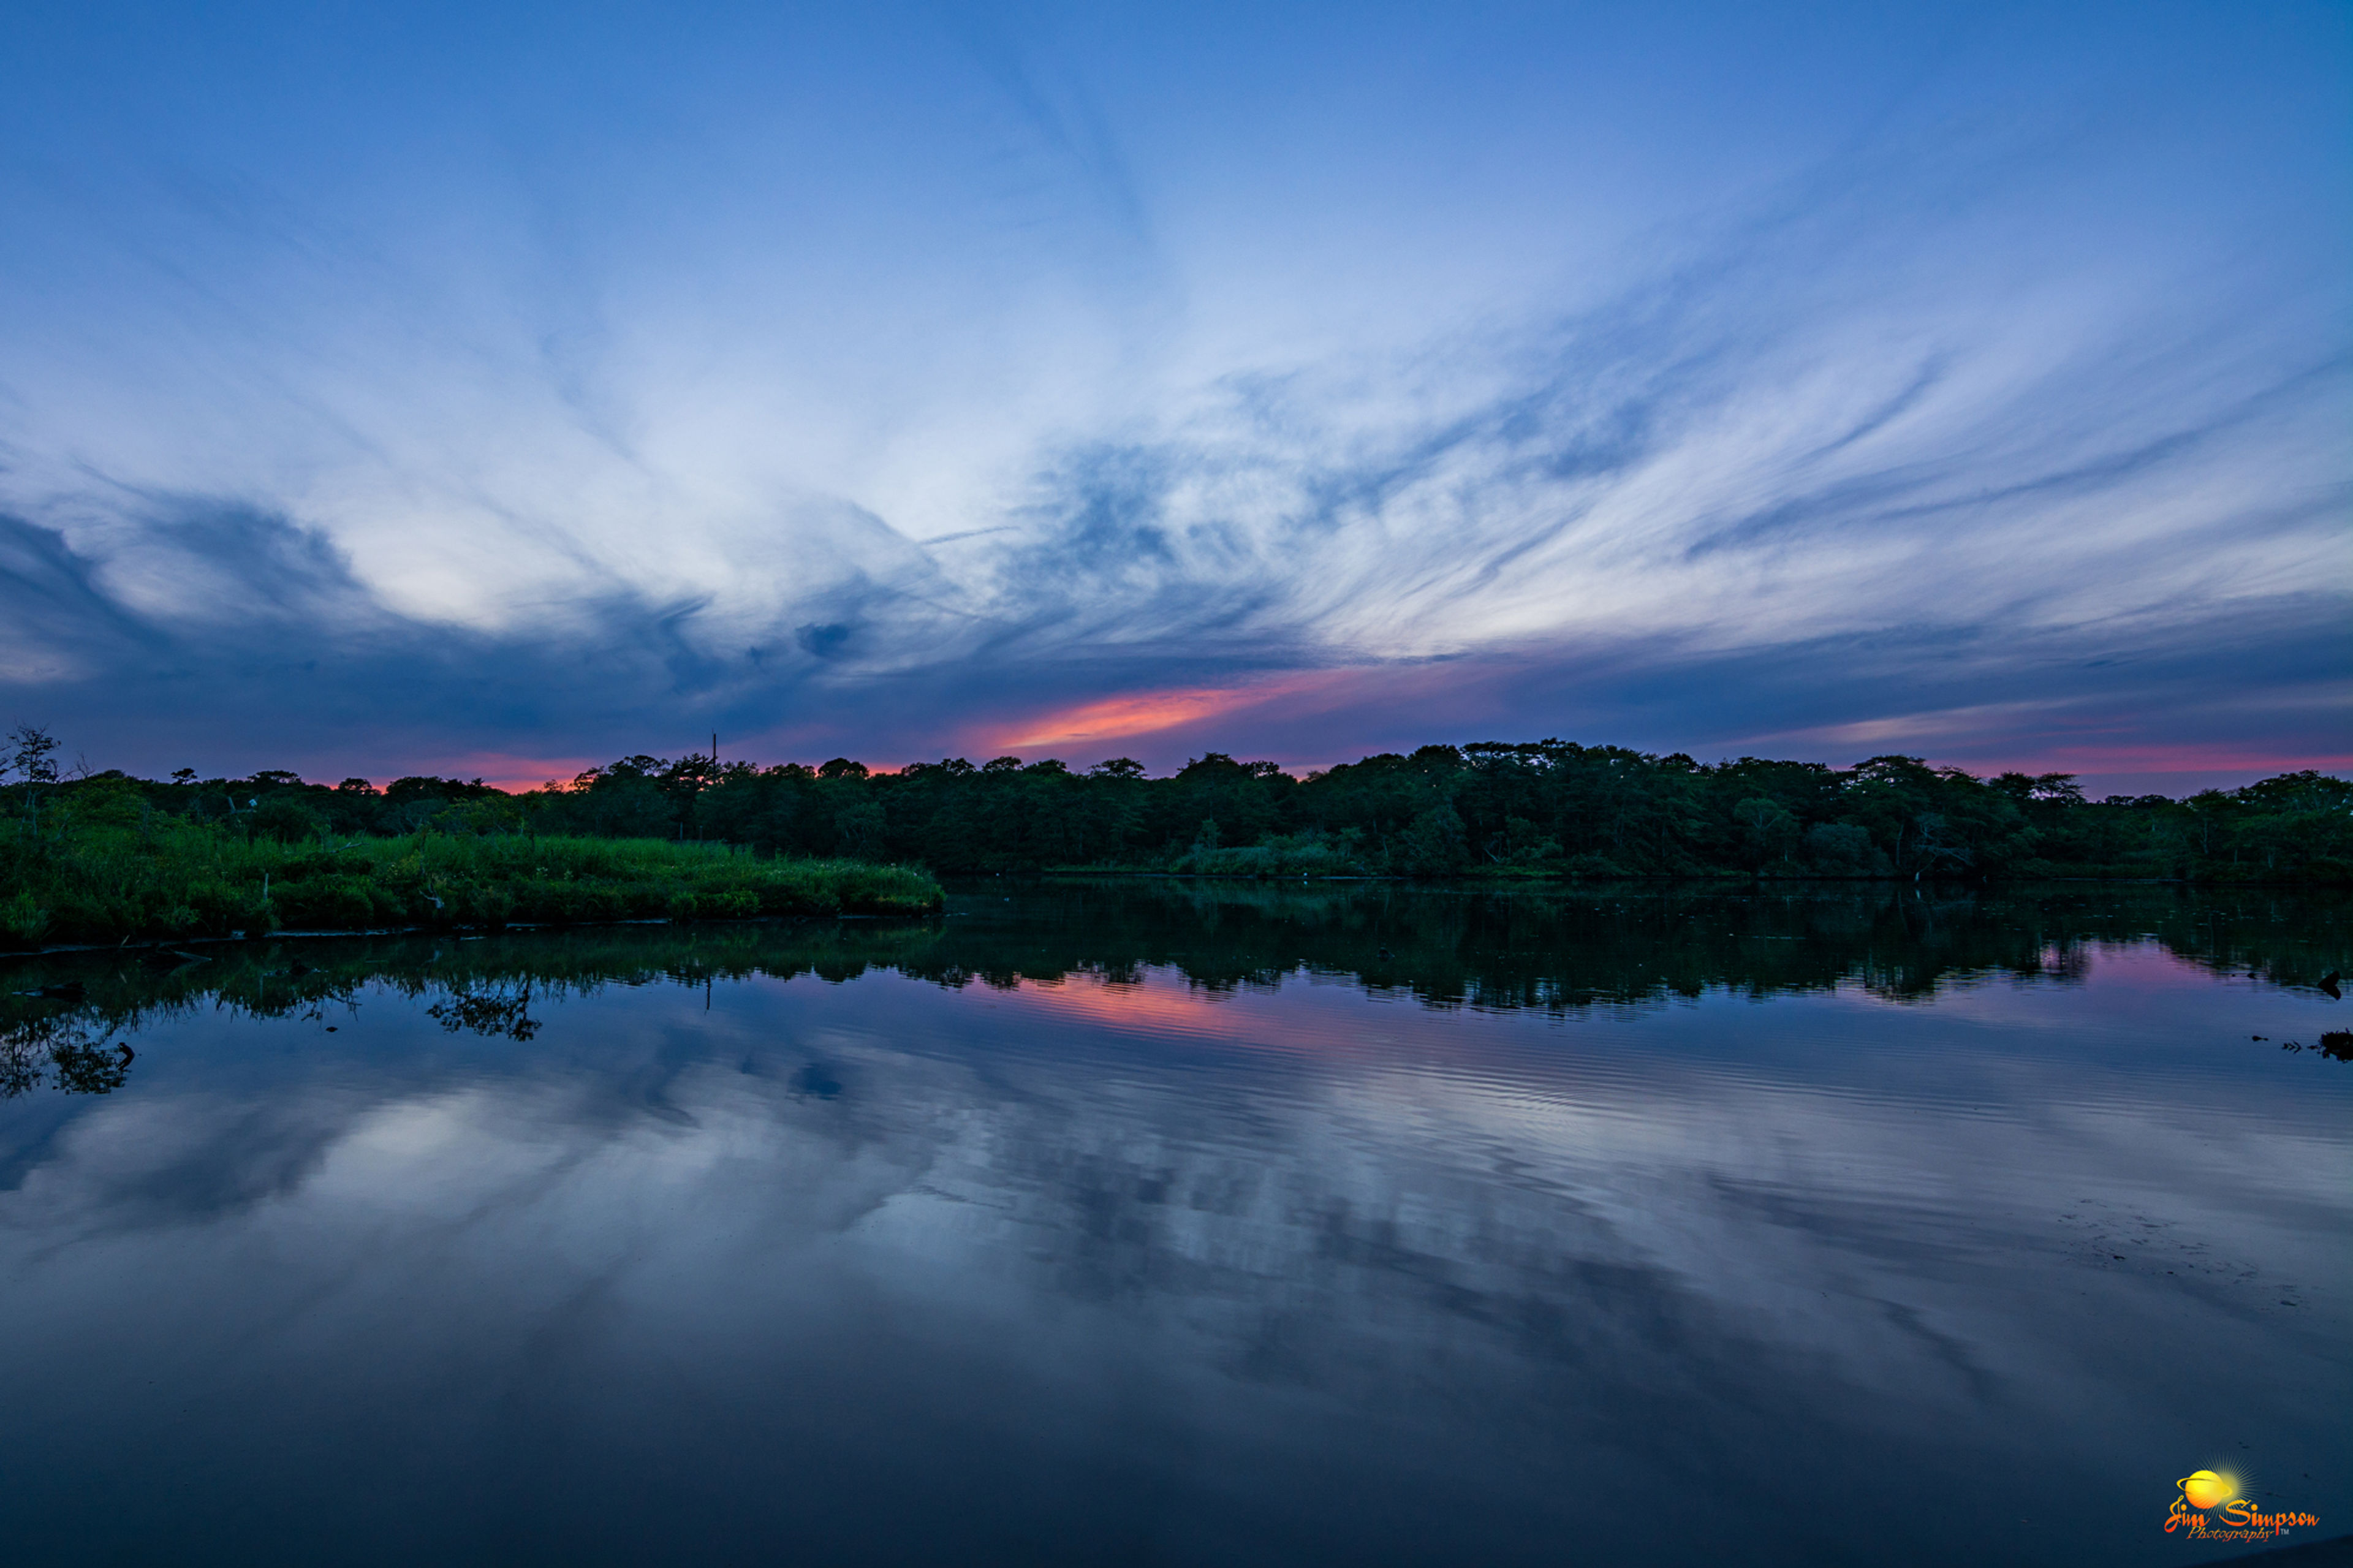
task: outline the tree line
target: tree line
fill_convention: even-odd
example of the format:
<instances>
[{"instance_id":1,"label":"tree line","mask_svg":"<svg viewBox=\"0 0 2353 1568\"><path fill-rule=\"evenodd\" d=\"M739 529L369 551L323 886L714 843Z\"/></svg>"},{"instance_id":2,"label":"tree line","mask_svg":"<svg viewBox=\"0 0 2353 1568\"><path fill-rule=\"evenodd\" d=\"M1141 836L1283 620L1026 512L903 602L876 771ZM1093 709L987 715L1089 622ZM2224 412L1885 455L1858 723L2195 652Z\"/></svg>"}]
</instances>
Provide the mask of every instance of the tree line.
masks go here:
<instances>
[{"instance_id":1,"label":"tree line","mask_svg":"<svg viewBox=\"0 0 2353 1568\"><path fill-rule=\"evenodd\" d=\"M1745 757L1718 763L1553 740L1426 746L1292 777L1275 763L1210 752L1160 778L1124 757L1079 772L1056 760L952 758L882 772L849 759L763 766L702 754L628 757L542 788L512 795L478 781L405 776L383 789L356 777L330 787L278 769L235 779L136 780L116 772L62 781L17 756L6 782L18 797L102 788L135 793L144 807L279 839L438 832L684 839L746 846L762 854L898 861L958 874L1085 868L1250 876L1885 878L1977 881L2073 875L2338 883L2353 881L2353 782L2306 770L2227 791L2088 800L2073 774L2004 773L1986 778L1897 754L1849 766Z\"/></svg>"}]
</instances>

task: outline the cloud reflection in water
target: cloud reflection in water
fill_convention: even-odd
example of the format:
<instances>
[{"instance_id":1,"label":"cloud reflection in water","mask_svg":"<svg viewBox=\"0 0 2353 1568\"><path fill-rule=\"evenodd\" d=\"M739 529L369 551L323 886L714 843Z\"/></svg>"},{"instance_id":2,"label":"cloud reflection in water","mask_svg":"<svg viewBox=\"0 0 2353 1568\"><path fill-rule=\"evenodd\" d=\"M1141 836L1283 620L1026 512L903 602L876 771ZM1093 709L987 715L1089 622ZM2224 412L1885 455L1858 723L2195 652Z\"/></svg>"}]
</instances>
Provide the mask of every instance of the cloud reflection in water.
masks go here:
<instances>
[{"instance_id":1,"label":"cloud reflection in water","mask_svg":"<svg viewBox=\"0 0 2353 1568\"><path fill-rule=\"evenodd\" d=\"M418 997L375 985L332 1043L311 1023L188 1013L142 1035L140 1087L55 1123L0 1204L11 1532L40 1553L176 1542L185 1560L326 1552L343 1560L621 1561L795 1554L809 1561L2090 1561L2150 1534L2175 1458L2251 1439L2269 1469L2337 1473L2346 1276L2344 1084L2315 1062L2216 1051L2253 1009L2296 1020L2320 999L2246 992L2144 947L2096 951L2076 984L1989 979L1908 1005L1847 985L1760 1003L1728 992L1556 1017L1435 1009L1297 976L1213 996L1165 968L955 990L898 975L724 983L543 996L538 1040L444 1031ZM1971 1491L1952 1478L2000 1471L2015 1485Z\"/></svg>"}]
</instances>

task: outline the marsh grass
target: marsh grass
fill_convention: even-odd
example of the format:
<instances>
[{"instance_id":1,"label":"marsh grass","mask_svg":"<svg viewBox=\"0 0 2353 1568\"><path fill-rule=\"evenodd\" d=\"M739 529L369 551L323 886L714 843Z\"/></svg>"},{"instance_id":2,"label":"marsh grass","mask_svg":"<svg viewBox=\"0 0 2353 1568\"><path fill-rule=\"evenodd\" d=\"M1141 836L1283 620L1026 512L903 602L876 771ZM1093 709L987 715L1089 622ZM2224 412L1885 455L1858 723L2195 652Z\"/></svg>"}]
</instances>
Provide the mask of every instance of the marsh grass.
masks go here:
<instances>
[{"instance_id":1,"label":"marsh grass","mask_svg":"<svg viewBox=\"0 0 2353 1568\"><path fill-rule=\"evenodd\" d=\"M399 837L359 837L285 844L154 813L116 822L61 818L0 836L0 946L20 949L52 944L256 935L280 930L334 931L586 923L644 919L703 920L923 913L939 906L939 886L921 870L849 860L762 858L740 848L657 840L457 835L427 830Z\"/></svg>"}]
</instances>

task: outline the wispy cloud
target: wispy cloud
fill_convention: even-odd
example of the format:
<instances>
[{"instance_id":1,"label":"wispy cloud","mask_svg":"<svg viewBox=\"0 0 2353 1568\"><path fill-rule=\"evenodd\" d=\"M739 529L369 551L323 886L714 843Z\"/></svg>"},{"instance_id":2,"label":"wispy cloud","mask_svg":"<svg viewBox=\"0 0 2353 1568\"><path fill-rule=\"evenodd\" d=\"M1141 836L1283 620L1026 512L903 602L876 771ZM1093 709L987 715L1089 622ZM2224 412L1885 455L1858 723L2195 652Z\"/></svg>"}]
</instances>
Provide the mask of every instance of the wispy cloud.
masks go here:
<instances>
[{"instance_id":1,"label":"wispy cloud","mask_svg":"<svg viewBox=\"0 0 2353 1568\"><path fill-rule=\"evenodd\" d=\"M703 742L893 761L959 746L1138 752L1161 763L1210 745L1308 764L1419 739L1555 734L1665 748L1923 749L1957 761L2175 760L2329 757L2346 658L2348 366L2338 279L2233 241L2155 246L2051 216L2104 174L2079 116L1874 117L1726 199L1615 227L1577 276L1415 305L1404 277L1326 236L1295 289L1235 271L1239 226L1213 200L1277 201L1280 180L1228 192L1185 164L1202 125L1134 122L1068 49L1007 24L967 23L924 65L927 164L902 148L889 201L861 203L848 170L906 104L846 93L775 124L721 92L715 130L645 165L572 160L555 129L514 132L428 197L385 172L364 202L178 158L161 202L47 155L0 163L52 248L0 251L18 302L0 310L16 353L0 380L0 699L124 763L390 772L420 758L571 758ZM1373 314L1315 313L1315 268L1394 302ZM1533 172L1504 205L1554 200Z\"/></svg>"}]
</instances>

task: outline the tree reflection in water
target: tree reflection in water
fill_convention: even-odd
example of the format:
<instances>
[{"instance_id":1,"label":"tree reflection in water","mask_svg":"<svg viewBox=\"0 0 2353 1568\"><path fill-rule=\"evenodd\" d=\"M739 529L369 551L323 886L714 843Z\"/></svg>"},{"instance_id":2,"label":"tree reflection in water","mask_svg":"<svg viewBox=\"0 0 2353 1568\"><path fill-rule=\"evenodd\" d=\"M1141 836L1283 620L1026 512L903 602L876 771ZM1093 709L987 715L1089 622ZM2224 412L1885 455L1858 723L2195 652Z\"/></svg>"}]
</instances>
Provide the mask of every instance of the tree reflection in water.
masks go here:
<instances>
[{"instance_id":1,"label":"tree reflection in water","mask_svg":"<svg viewBox=\"0 0 2353 1568\"><path fill-rule=\"evenodd\" d=\"M107 1044L104 1030L94 1037L70 1014L14 1021L0 1036L0 1099L15 1099L47 1083L61 1092L76 1094L105 1094L124 1087L134 1053L127 1044Z\"/></svg>"},{"instance_id":2,"label":"tree reflection in water","mask_svg":"<svg viewBox=\"0 0 2353 1568\"><path fill-rule=\"evenodd\" d=\"M533 990L527 981L514 991L501 987L460 988L444 1001L434 1004L427 1010L447 1031L503 1037L521 1041L531 1039L542 1024L528 1015Z\"/></svg>"},{"instance_id":3,"label":"tree reflection in water","mask_svg":"<svg viewBox=\"0 0 2353 1568\"><path fill-rule=\"evenodd\" d=\"M1723 988L1757 998L1856 985L1893 1002L1926 1001L1952 987L2003 977L2023 984L2079 985L2094 947L2149 942L2214 973L2336 997L2353 954L2347 933L2353 900L2336 891L2083 885L1991 892L1859 883L1745 889L1707 884L1614 883L1514 891L1388 882L1267 883L1232 879L1069 879L951 886L948 910L929 920L645 925L486 933L458 944L427 935L222 943L206 957L173 951L51 953L0 961L0 1099L48 1084L67 1093L105 1093L124 1086L130 1058L112 1042L159 1018L199 1007L326 1025L327 1008L357 1009L370 986L420 999L445 1030L529 1041L542 1027L532 1005L617 984L810 975L836 984L881 969L944 986L1009 988L1082 974L1124 985L1159 969L1211 995L1282 986L1288 977L1335 977L1430 1008L1572 1015L1597 1007L1647 1006ZM2353 1054L2337 1032L2301 1048L2339 1061Z\"/></svg>"}]
</instances>

